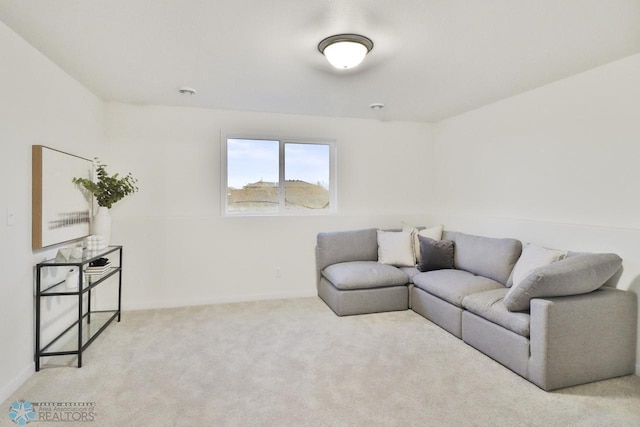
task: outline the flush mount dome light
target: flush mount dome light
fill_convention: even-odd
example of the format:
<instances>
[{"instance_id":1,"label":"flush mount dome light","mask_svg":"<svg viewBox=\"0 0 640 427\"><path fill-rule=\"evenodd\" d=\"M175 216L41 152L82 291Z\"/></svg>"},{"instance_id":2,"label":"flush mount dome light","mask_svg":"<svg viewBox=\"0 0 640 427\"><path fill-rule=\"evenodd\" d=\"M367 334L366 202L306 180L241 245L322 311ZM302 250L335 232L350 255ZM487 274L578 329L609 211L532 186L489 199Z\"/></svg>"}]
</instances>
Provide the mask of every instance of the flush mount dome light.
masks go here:
<instances>
[{"instance_id":1,"label":"flush mount dome light","mask_svg":"<svg viewBox=\"0 0 640 427\"><path fill-rule=\"evenodd\" d=\"M373 42L369 38L355 34L341 34L328 37L321 41L318 46L318 50L324 55L330 64L339 69L349 69L358 66L364 59L368 52L372 50L373 46Z\"/></svg>"}]
</instances>

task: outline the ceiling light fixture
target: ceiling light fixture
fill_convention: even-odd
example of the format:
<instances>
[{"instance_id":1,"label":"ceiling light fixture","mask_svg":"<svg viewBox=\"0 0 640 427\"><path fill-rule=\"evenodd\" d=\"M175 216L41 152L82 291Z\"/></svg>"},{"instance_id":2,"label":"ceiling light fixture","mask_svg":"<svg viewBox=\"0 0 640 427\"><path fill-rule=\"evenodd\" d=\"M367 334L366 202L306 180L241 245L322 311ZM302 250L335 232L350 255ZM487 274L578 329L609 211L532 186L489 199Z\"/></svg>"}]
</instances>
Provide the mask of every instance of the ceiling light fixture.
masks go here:
<instances>
[{"instance_id":1,"label":"ceiling light fixture","mask_svg":"<svg viewBox=\"0 0 640 427\"><path fill-rule=\"evenodd\" d=\"M370 104L369 107L370 108L375 111L378 111L384 108L384 104L380 103L372 103L374 104Z\"/></svg>"},{"instance_id":2,"label":"ceiling light fixture","mask_svg":"<svg viewBox=\"0 0 640 427\"><path fill-rule=\"evenodd\" d=\"M368 38L361 35L353 34L338 34L326 38L318 44L318 49L326 58L330 64L339 69L348 69L356 67L363 61L365 57L373 48L373 42Z\"/></svg>"}]
</instances>

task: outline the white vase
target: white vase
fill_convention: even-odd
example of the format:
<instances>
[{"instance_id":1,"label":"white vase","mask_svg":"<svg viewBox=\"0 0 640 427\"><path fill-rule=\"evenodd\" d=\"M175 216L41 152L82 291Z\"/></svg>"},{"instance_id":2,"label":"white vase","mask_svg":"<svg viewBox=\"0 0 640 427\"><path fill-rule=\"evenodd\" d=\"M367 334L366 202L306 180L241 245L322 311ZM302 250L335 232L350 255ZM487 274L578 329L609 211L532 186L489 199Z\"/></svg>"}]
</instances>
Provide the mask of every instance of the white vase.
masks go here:
<instances>
[{"instance_id":1,"label":"white vase","mask_svg":"<svg viewBox=\"0 0 640 427\"><path fill-rule=\"evenodd\" d=\"M108 208L100 206L97 212L93 217L92 232L93 235L103 236L105 240L106 245L109 245L111 230L111 221L112 221L109 210Z\"/></svg>"}]
</instances>

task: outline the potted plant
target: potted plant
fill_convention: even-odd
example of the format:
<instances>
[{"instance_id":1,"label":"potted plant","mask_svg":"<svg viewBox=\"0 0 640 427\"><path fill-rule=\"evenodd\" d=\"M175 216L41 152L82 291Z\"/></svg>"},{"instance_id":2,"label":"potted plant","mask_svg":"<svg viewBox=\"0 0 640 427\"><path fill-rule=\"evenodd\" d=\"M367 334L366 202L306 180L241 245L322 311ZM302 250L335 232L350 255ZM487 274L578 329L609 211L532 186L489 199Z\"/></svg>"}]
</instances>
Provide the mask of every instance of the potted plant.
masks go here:
<instances>
[{"instance_id":1,"label":"potted plant","mask_svg":"<svg viewBox=\"0 0 640 427\"><path fill-rule=\"evenodd\" d=\"M123 177L119 177L118 173L111 176L106 171L106 164L101 163L99 159L95 158L95 167L97 178L96 182L85 178L73 178L72 182L81 186L95 197L99 208L93 219L92 232L93 234L105 236L107 246L110 237L111 221L109 210L114 204L122 199L127 195L135 193L138 189L137 184L138 180L129 173Z\"/></svg>"}]
</instances>

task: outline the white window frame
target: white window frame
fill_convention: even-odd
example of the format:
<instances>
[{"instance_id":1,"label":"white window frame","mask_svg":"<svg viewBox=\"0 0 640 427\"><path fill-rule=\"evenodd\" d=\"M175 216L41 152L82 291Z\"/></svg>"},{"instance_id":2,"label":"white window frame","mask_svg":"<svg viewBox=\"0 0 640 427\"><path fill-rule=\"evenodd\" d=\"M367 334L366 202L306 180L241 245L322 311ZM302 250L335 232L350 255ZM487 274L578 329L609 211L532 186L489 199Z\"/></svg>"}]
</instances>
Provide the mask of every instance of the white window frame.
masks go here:
<instances>
[{"instance_id":1,"label":"white window frame","mask_svg":"<svg viewBox=\"0 0 640 427\"><path fill-rule=\"evenodd\" d=\"M232 217L261 216L306 216L331 215L338 213L337 198L337 140L333 138L284 137L280 136L247 134L248 133L222 133L220 142L221 148L221 216ZM277 212L228 212L227 205L228 183L227 142L230 139L279 141L279 203ZM286 143L302 144L329 145L329 170L329 209L294 209L285 207L285 148Z\"/></svg>"}]
</instances>

